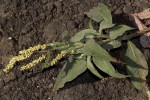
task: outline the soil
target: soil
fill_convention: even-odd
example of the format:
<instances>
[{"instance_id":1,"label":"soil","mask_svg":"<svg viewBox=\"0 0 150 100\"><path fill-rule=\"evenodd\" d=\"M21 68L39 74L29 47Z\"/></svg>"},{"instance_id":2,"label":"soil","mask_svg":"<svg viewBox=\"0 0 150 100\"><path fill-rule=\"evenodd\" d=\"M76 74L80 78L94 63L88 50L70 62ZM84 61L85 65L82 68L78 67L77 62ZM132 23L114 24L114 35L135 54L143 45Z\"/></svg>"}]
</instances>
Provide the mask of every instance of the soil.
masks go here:
<instances>
[{"instance_id":1,"label":"soil","mask_svg":"<svg viewBox=\"0 0 150 100\"><path fill-rule=\"evenodd\" d=\"M19 50L25 49L29 47L34 45L46 43L54 41L60 41L60 34L67 30L71 35L79 30L87 27L87 23L88 19L83 13L87 11L99 3L103 3L107 5L111 9L115 23L129 24L126 20L125 22L123 15L126 13L132 13L141 11L146 8L150 7L150 0L0 0L0 70L1 74L0 79L0 100L146 100L146 97L139 91L134 88L128 79L117 79L109 77L103 80L100 80L95 77L88 71L83 74L72 82L66 84L64 88L57 92L53 92L53 85L60 69L62 66L61 64L52 68L47 69L42 72L37 72L36 68L23 72L19 72L19 66L25 64L26 62L17 63L13 70L7 74L3 74L2 70L6 65L12 56L17 54ZM150 59L150 55L149 50L142 49L148 61ZM140 43L136 40L135 40L138 47L140 47ZM147 83L150 84L149 77Z\"/></svg>"}]
</instances>

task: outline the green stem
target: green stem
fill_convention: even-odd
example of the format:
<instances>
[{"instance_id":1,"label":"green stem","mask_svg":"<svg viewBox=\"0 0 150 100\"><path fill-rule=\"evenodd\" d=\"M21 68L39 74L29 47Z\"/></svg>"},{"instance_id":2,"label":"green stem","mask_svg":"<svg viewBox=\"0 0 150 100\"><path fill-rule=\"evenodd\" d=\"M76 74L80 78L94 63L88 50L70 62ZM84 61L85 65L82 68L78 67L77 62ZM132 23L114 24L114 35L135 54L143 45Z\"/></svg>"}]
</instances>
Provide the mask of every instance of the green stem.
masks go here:
<instances>
[{"instance_id":1,"label":"green stem","mask_svg":"<svg viewBox=\"0 0 150 100\"><path fill-rule=\"evenodd\" d=\"M127 35L123 36L122 40L127 40L131 39L135 37L141 36L141 35L145 34L150 31L150 27L147 28L141 31L137 31L136 33L132 33L129 35Z\"/></svg>"}]
</instances>

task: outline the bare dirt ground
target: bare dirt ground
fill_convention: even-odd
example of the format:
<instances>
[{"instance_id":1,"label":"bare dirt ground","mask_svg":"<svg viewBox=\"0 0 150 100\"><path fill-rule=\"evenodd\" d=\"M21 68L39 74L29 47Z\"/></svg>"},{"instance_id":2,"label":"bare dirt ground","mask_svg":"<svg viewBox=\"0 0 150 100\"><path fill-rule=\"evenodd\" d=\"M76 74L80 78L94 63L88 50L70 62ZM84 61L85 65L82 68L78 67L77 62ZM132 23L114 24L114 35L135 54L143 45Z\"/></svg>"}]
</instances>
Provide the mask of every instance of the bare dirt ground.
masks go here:
<instances>
[{"instance_id":1,"label":"bare dirt ground","mask_svg":"<svg viewBox=\"0 0 150 100\"><path fill-rule=\"evenodd\" d=\"M88 19L84 14L84 12L101 3L105 4L111 9L115 23L129 24L124 19L123 15L126 13L130 13L139 12L149 7L150 7L150 0L0 0L0 69L1 73L0 80L0 100L146 100L146 97L140 92L135 89L130 82L129 79L121 79L109 78L109 77L104 80L100 80L95 77L87 71L75 80L71 82L66 84L65 87L56 93L52 91L54 82L59 71L62 66L58 65L43 71L38 74L36 68L23 72L19 72L19 66L25 64L26 62L17 63L14 69L10 73L6 74L2 73L2 70L6 65L12 56L17 54L19 50L25 49L31 46L60 40L58 36L66 30L69 31L70 35L82 29L87 27L87 23ZM150 58L149 50L142 49L146 57L148 61ZM137 42L137 46L140 47L138 40ZM148 84L150 84L149 77L148 79Z\"/></svg>"}]
</instances>

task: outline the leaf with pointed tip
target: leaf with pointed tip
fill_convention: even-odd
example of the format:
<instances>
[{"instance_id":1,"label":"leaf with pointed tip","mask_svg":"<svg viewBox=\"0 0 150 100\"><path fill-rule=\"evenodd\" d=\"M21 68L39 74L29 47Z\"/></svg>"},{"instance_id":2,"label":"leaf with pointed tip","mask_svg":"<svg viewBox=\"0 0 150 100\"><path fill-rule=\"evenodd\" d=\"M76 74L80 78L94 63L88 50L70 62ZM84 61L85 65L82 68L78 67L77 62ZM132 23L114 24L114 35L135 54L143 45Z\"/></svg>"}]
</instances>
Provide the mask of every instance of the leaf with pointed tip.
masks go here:
<instances>
[{"instance_id":1,"label":"leaf with pointed tip","mask_svg":"<svg viewBox=\"0 0 150 100\"><path fill-rule=\"evenodd\" d=\"M85 36L89 34L94 35L98 35L96 31L97 30L91 29L85 29L75 34L70 40L70 42L77 42L82 40Z\"/></svg>"},{"instance_id":2,"label":"leaf with pointed tip","mask_svg":"<svg viewBox=\"0 0 150 100\"><path fill-rule=\"evenodd\" d=\"M102 22L100 21L105 20L107 22L112 23L112 18L111 13L107 6L101 3L96 7L95 7L88 12L86 12L87 16L93 20L97 22Z\"/></svg>"},{"instance_id":3,"label":"leaf with pointed tip","mask_svg":"<svg viewBox=\"0 0 150 100\"><path fill-rule=\"evenodd\" d=\"M99 45L92 39L89 39L85 45L80 51L80 53L82 53L88 56L93 56L97 58L102 58L107 60L110 61L116 62L116 59L114 58L110 55L109 54L108 52Z\"/></svg>"},{"instance_id":4,"label":"leaf with pointed tip","mask_svg":"<svg viewBox=\"0 0 150 100\"><path fill-rule=\"evenodd\" d=\"M128 48L126 54L125 59L127 66L127 71L129 75L132 75L131 79L130 77L132 83L135 87L136 88L146 94L146 85L145 87L146 81L145 82L146 78L146 77L148 74L148 66L145 58L142 52L130 41L128 43Z\"/></svg>"},{"instance_id":5,"label":"leaf with pointed tip","mask_svg":"<svg viewBox=\"0 0 150 100\"><path fill-rule=\"evenodd\" d=\"M112 40L111 42L105 43L101 45L105 50L109 50L117 48L121 46L122 45L121 41L117 40Z\"/></svg>"},{"instance_id":6,"label":"leaf with pointed tip","mask_svg":"<svg viewBox=\"0 0 150 100\"><path fill-rule=\"evenodd\" d=\"M103 75L102 77L93 65L91 61L91 56L88 56L87 59L87 67L93 74L99 78L103 78Z\"/></svg>"},{"instance_id":7,"label":"leaf with pointed tip","mask_svg":"<svg viewBox=\"0 0 150 100\"><path fill-rule=\"evenodd\" d=\"M90 18L96 22L100 22L104 19L103 18L100 13L98 7L94 7L94 8L89 11L90 12L85 12L86 15Z\"/></svg>"},{"instance_id":8,"label":"leaf with pointed tip","mask_svg":"<svg viewBox=\"0 0 150 100\"><path fill-rule=\"evenodd\" d=\"M99 31L100 34L102 34L102 30L110 28L114 26L115 24L110 23L105 21L104 19L100 24Z\"/></svg>"},{"instance_id":9,"label":"leaf with pointed tip","mask_svg":"<svg viewBox=\"0 0 150 100\"><path fill-rule=\"evenodd\" d=\"M129 76L127 76L116 72L114 68L110 62L106 60L101 58L97 58L93 57L93 61L96 66L102 71L113 77L120 78L124 78Z\"/></svg>"},{"instance_id":10,"label":"leaf with pointed tip","mask_svg":"<svg viewBox=\"0 0 150 100\"><path fill-rule=\"evenodd\" d=\"M106 5L105 5L101 3L99 3L98 7L99 5L99 10L101 15L104 19L106 22L111 23L112 23L112 17L111 12Z\"/></svg>"},{"instance_id":11,"label":"leaf with pointed tip","mask_svg":"<svg viewBox=\"0 0 150 100\"><path fill-rule=\"evenodd\" d=\"M123 35L124 33L124 32L134 29L134 28L124 25L117 25L119 26L114 26L114 27L109 29L109 35L110 39L116 39L118 37Z\"/></svg>"},{"instance_id":12,"label":"leaf with pointed tip","mask_svg":"<svg viewBox=\"0 0 150 100\"><path fill-rule=\"evenodd\" d=\"M71 62L67 62L63 67L59 73L58 78L57 76L56 83L54 85L54 90L57 90L65 86L64 85L64 84L73 80L78 76L84 72L85 72L86 68L87 70L86 61L85 60L79 59L79 60Z\"/></svg>"}]
</instances>

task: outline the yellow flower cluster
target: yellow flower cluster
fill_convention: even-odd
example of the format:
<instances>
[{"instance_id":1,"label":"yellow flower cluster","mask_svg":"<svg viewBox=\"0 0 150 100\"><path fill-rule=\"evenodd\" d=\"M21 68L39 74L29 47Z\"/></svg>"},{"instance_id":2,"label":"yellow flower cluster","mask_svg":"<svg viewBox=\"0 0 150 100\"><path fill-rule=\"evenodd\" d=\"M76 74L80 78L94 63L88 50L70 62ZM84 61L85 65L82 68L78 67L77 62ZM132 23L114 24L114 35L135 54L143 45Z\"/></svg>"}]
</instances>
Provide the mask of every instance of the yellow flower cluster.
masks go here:
<instances>
[{"instance_id":1,"label":"yellow flower cluster","mask_svg":"<svg viewBox=\"0 0 150 100\"><path fill-rule=\"evenodd\" d=\"M45 57L47 56L43 55L42 56L32 62L27 64L27 65L21 67L20 71L21 69L21 71L26 70L31 68L40 62L45 59Z\"/></svg>"},{"instance_id":2,"label":"yellow flower cluster","mask_svg":"<svg viewBox=\"0 0 150 100\"><path fill-rule=\"evenodd\" d=\"M19 54L27 54L31 52L33 52L40 49L46 49L46 45L44 44L42 45L37 45L33 47L31 47L28 49L19 51Z\"/></svg>"},{"instance_id":3,"label":"yellow flower cluster","mask_svg":"<svg viewBox=\"0 0 150 100\"><path fill-rule=\"evenodd\" d=\"M24 60L25 59L29 57L34 53L32 52L30 52L30 53L22 55L15 56L10 60L8 64L3 70L3 71L7 73L8 71L9 73L9 70L13 68L14 64L18 61Z\"/></svg>"},{"instance_id":4,"label":"yellow flower cluster","mask_svg":"<svg viewBox=\"0 0 150 100\"><path fill-rule=\"evenodd\" d=\"M28 58L32 55L34 51L41 49L45 49L46 47L45 43L44 45L37 45L33 47L31 47L28 49L19 51L19 55L18 56L14 56L10 61L6 67L6 68L3 69L3 71L7 73L8 71L9 73L9 70L13 68L14 64L18 61L20 61Z\"/></svg>"},{"instance_id":5,"label":"yellow flower cluster","mask_svg":"<svg viewBox=\"0 0 150 100\"><path fill-rule=\"evenodd\" d=\"M60 51L62 52L55 57L57 58L52 59L51 63L50 61L50 66L51 66L55 65L58 61L59 60L66 55L67 52L63 51Z\"/></svg>"}]
</instances>

